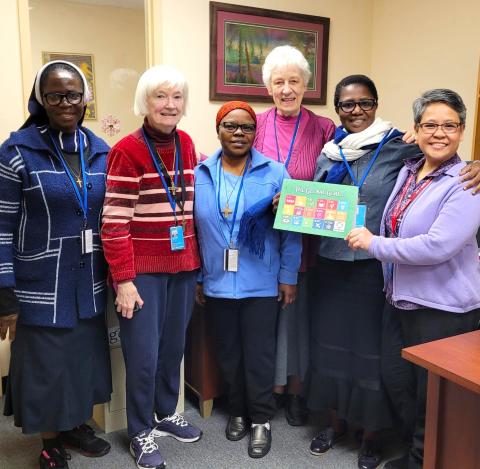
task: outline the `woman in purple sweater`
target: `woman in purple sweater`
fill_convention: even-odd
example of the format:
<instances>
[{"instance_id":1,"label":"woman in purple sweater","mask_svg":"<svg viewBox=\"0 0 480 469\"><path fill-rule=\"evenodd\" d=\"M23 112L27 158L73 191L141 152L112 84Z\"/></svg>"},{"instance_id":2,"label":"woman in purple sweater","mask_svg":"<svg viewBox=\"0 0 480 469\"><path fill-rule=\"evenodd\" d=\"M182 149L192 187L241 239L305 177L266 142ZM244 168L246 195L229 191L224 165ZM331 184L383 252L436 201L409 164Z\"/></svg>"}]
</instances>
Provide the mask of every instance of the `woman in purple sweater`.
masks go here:
<instances>
[{"instance_id":1,"label":"woman in purple sweater","mask_svg":"<svg viewBox=\"0 0 480 469\"><path fill-rule=\"evenodd\" d=\"M480 198L475 197L460 184L460 173L465 164L460 160L457 151L464 134L466 109L461 97L450 89L435 89L424 93L413 105L417 142L424 156L419 160L406 160L404 168L400 172L394 189L387 203L382 220L380 236L375 236L365 228L356 228L346 237L351 249L362 249L382 261L387 302L384 315L400 318L404 344L399 344L398 357L402 346L411 346L478 329L480 317L480 274L476 236L480 221ZM421 468L423 461L427 372L419 367L405 362L403 366L406 372L403 385L405 400L412 416L412 436L410 450L403 458L389 463L384 467L391 469ZM402 366L393 362L391 366Z\"/></svg>"}]
</instances>

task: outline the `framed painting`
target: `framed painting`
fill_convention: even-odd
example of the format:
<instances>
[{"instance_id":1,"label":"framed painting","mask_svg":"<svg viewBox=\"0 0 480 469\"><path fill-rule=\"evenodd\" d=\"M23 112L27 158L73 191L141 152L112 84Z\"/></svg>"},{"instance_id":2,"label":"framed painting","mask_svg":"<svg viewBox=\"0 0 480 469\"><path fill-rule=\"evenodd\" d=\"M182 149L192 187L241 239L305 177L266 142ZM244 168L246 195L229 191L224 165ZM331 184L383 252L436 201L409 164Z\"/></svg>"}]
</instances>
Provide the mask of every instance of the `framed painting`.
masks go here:
<instances>
[{"instance_id":1,"label":"framed painting","mask_svg":"<svg viewBox=\"0 0 480 469\"><path fill-rule=\"evenodd\" d=\"M86 120L97 120L96 98L95 85L94 66L93 55L91 54L72 53L52 52L42 52L42 60L43 64L55 60L63 60L71 62L81 69L85 76L91 92L91 100L87 103L87 107L85 115Z\"/></svg>"},{"instance_id":2,"label":"framed painting","mask_svg":"<svg viewBox=\"0 0 480 469\"><path fill-rule=\"evenodd\" d=\"M329 18L214 2L210 2L210 100L226 101L233 99L240 99L259 102L272 102L262 79L262 66L265 58L272 49L281 45L292 45L301 51L309 63L312 73L303 101L307 104L326 104L329 28L330 22Z\"/></svg>"}]
</instances>

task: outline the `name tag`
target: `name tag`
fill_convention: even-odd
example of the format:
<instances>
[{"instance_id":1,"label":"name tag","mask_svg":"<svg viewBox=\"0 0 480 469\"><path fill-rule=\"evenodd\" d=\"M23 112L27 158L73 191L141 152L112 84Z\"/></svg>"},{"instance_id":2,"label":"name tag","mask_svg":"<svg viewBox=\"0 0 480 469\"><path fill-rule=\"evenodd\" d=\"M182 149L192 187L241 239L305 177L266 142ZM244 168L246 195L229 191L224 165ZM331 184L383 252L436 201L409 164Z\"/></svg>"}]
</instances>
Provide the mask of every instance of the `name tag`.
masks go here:
<instances>
[{"instance_id":1,"label":"name tag","mask_svg":"<svg viewBox=\"0 0 480 469\"><path fill-rule=\"evenodd\" d=\"M92 229L86 229L81 231L81 238L82 254L88 254L93 252L93 233Z\"/></svg>"},{"instance_id":2,"label":"name tag","mask_svg":"<svg viewBox=\"0 0 480 469\"><path fill-rule=\"evenodd\" d=\"M236 249L225 249L224 252L224 271L235 272L239 271L238 270L238 255L239 251Z\"/></svg>"},{"instance_id":3,"label":"name tag","mask_svg":"<svg viewBox=\"0 0 480 469\"><path fill-rule=\"evenodd\" d=\"M170 227L170 238L171 250L173 251L177 251L185 249L185 242L183 228L182 226L174 226Z\"/></svg>"}]
</instances>

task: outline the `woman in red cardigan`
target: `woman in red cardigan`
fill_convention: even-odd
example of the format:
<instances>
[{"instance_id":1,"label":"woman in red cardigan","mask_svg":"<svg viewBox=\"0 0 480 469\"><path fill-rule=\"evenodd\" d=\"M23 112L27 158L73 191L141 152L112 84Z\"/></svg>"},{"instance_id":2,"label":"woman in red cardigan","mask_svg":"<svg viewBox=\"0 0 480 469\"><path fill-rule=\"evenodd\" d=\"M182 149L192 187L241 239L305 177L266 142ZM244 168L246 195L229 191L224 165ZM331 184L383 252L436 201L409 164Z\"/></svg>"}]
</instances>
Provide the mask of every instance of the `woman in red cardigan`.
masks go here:
<instances>
[{"instance_id":1,"label":"woman in red cardigan","mask_svg":"<svg viewBox=\"0 0 480 469\"><path fill-rule=\"evenodd\" d=\"M107 186L103 212L102 240L114 287L117 292L115 304L119 314L122 345L126 368L128 434L131 439L130 450L139 468L163 468L165 464L154 438L161 436L171 436L182 442L194 442L200 439L202 432L174 411L178 400L180 366L184 350L185 334L193 306L197 270L200 264L193 220L194 168L196 161L195 149L191 138L176 127L184 113L188 94L187 84L183 75L175 69L158 65L146 71L139 80L135 97L134 113L145 117L143 126L117 143L109 154L107 164Z\"/></svg>"}]
</instances>

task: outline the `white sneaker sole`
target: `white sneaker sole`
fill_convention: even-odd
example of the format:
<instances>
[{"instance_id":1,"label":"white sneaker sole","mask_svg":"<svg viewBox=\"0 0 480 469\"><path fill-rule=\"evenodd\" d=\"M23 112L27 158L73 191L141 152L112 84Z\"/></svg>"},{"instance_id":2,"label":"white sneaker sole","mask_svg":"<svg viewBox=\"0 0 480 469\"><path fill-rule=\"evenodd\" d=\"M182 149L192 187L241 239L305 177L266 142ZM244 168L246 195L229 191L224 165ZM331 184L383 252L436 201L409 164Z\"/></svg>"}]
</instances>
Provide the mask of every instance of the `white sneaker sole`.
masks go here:
<instances>
[{"instance_id":1,"label":"white sneaker sole","mask_svg":"<svg viewBox=\"0 0 480 469\"><path fill-rule=\"evenodd\" d=\"M166 462L165 462L162 464L154 467L152 466L143 466L139 464L136 458L136 456L133 449L131 445L130 446L130 453L134 459L137 467L140 469L162 469L166 468Z\"/></svg>"},{"instance_id":2,"label":"white sneaker sole","mask_svg":"<svg viewBox=\"0 0 480 469\"><path fill-rule=\"evenodd\" d=\"M178 441L186 443L191 443L196 442L200 440L203 434L202 432L198 437L188 438L182 438L172 433L163 431L155 430L152 431L152 436L155 438L165 437L168 436L173 438L177 440Z\"/></svg>"}]
</instances>

